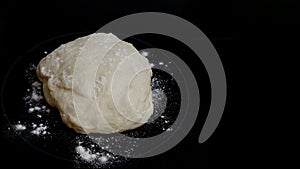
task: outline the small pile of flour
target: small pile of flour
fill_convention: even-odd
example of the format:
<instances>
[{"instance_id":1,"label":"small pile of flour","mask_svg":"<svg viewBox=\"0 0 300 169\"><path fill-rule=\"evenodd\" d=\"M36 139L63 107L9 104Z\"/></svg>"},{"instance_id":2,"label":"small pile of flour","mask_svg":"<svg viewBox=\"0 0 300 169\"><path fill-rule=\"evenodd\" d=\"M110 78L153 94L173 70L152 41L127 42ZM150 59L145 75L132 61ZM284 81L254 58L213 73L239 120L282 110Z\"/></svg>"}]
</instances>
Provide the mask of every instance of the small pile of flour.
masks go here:
<instances>
[{"instance_id":1,"label":"small pile of flour","mask_svg":"<svg viewBox=\"0 0 300 169\"><path fill-rule=\"evenodd\" d=\"M46 105L42 105L41 107L41 100L44 99L42 95L42 87L41 89L42 84L40 82L36 81L35 81L31 84L31 88L26 90L28 91L27 95L24 97L25 103L25 107L28 107L28 113L31 113L35 111L38 112L44 111L46 112L50 112L50 110Z\"/></svg>"},{"instance_id":2,"label":"small pile of flour","mask_svg":"<svg viewBox=\"0 0 300 169\"><path fill-rule=\"evenodd\" d=\"M34 123L31 124L33 125L26 125L26 123L22 124L21 125L20 120L18 123L13 126L13 127L15 130L16 131L26 131L24 130L30 131L31 134L34 135L38 136L43 135L50 134L50 132L48 132L45 130L49 127L43 124L40 124L38 125Z\"/></svg>"},{"instance_id":3,"label":"small pile of flour","mask_svg":"<svg viewBox=\"0 0 300 169\"><path fill-rule=\"evenodd\" d=\"M38 128L36 124L32 124L34 125L32 127L35 129L30 132L33 134L39 136L39 135L43 135L47 134L47 133L46 129L49 127L42 125L44 124L39 124Z\"/></svg>"},{"instance_id":4,"label":"small pile of flour","mask_svg":"<svg viewBox=\"0 0 300 169\"><path fill-rule=\"evenodd\" d=\"M37 82L35 73L36 71L36 67L34 64L30 64L30 65L25 71L25 76L28 80L30 87L26 89L26 94L24 98L25 104L25 108L29 114L30 118L34 118L34 115L37 119L38 120L34 123L29 124L26 121L21 124L20 120L12 127L17 131L27 132L33 135L37 136L49 134L51 133L46 130L50 127L46 125L47 123L47 119L42 119L43 115L46 115L43 113L50 113L50 109L49 109L47 104L44 99L42 89L42 85L38 80Z\"/></svg>"},{"instance_id":5,"label":"small pile of flour","mask_svg":"<svg viewBox=\"0 0 300 169\"><path fill-rule=\"evenodd\" d=\"M17 124L14 126L16 131L21 131L26 129L26 126L25 126L21 124Z\"/></svg>"},{"instance_id":6,"label":"small pile of flour","mask_svg":"<svg viewBox=\"0 0 300 169\"><path fill-rule=\"evenodd\" d=\"M78 165L73 167L80 168L110 168L119 164L124 164L127 160L126 158L117 156L102 149L96 144L92 143L86 145L87 141L83 141L84 145L78 144L78 145L75 149L76 157L75 155L74 162ZM88 138L87 136L86 139Z\"/></svg>"},{"instance_id":7,"label":"small pile of flour","mask_svg":"<svg viewBox=\"0 0 300 169\"><path fill-rule=\"evenodd\" d=\"M152 116L149 118L148 123L150 123L157 119L159 117L163 118L163 114L166 108L167 102L167 97L164 92L164 91L158 88L152 90L152 101L154 109ZM152 85L154 82L155 81L152 81Z\"/></svg>"},{"instance_id":8,"label":"small pile of flour","mask_svg":"<svg viewBox=\"0 0 300 169\"><path fill-rule=\"evenodd\" d=\"M140 54L146 57L149 55L149 52L145 51L141 51Z\"/></svg>"},{"instance_id":9,"label":"small pile of flour","mask_svg":"<svg viewBox=\"0 0 300 169\"><path fill-rule=\"evenodd\" d=\"M97 155L96 154L92 154L90 150L83 147L83 146L80 145L76 147L76 151L80 156L82 159L88 162L90 162L96 159Z\"/></svg>"},{"instance_id":10,"label":"small pile of flour","mask_svg":"<svg viewBox=\"0 0 300 169\"><path fill-rule=\"evenodd\" d=\"M111 156L112 155L107 154L103 152L101 153L97 152L93 153L92 152L89 148L86 148L80 145L75 148L76 152L80 157L83 160L87 162L94 162L94 163L96 162L104 164L108 162L108 161ZM92 148L94 146L93 144Z\"/></svg>"}]
</instances>

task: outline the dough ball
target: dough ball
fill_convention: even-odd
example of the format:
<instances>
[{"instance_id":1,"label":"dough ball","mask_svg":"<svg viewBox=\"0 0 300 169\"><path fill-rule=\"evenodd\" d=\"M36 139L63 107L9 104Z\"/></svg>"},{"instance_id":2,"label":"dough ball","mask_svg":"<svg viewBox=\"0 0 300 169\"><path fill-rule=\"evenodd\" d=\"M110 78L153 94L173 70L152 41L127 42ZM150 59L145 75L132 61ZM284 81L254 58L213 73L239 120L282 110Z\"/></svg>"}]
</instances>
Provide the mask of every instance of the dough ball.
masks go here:
<instances>
[{"instance_id":1,"label":"dough ball","mask_svg":"<svg viewBox=\"0 0 300 169\"><path fill-rule=\"evenodd\" d=\"M105 134L123 131L136 128L147 122L153 111L151 85L150 87L152 73L150 64L146 58L140 54L131 44L121 40L112 34L96 33L75 40L60 46L41 60L37 68L37 73L38 77L43 84L44 95L48 103L53 106L58 108L62 119L65 124L79 133L101 133Z\"/></svg>"}]
</instances>

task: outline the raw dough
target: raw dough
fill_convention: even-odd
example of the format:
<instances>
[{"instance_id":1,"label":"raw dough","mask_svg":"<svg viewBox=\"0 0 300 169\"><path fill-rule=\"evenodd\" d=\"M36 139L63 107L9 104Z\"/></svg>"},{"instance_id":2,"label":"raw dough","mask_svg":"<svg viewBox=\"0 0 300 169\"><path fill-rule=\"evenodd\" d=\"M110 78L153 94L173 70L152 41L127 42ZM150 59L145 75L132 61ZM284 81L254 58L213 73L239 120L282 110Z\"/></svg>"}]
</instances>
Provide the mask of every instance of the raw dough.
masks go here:
<instances>
[{"instance_id":1,"label":"raw dough","mask_svg":"<svg viewBox=\"0 0 300 169\"><path fill-rule=\"evenodd\" d=\"M57 107L64 123L71 128L80 133L103 133L105 134L123 131L136 128L145 123L153 113L152 96L151 86L150 85L152 73L150 65L147 59L143 56L129 43L122 41L112 34L96 33L75 40L60 46L41 60L37 68L37 73L38 77L43 83L43 89L46 100L52 106Z\"/></svg>"}]
</instances>

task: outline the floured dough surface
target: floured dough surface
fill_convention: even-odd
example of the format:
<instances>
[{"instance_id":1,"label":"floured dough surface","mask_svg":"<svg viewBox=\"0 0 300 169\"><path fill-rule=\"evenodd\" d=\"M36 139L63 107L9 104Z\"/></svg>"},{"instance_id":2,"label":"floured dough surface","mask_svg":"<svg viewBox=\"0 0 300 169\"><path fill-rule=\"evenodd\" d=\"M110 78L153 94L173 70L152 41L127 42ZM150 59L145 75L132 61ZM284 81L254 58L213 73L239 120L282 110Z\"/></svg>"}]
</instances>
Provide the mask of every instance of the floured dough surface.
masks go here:
<instances>
[{"instance_id":1,"label":"floured dough surface","mask_svg":"<svg viewBox=\"0 0 300 169\"><path fill-rule=\"evenodd\" d=\"M80 133L103 133L105 134L123 131L136 128L145 123L153 113L152 94L150 85L152 73L150 65L147 59L143 56L129 43L122 41L112 34L96 33L75 40L60 46L41 60L37 68L37 73L38 77L43 83L43 89L46 100L52 106L57 107L64 123L71 128Z\"/></svg>"}]
</instances>

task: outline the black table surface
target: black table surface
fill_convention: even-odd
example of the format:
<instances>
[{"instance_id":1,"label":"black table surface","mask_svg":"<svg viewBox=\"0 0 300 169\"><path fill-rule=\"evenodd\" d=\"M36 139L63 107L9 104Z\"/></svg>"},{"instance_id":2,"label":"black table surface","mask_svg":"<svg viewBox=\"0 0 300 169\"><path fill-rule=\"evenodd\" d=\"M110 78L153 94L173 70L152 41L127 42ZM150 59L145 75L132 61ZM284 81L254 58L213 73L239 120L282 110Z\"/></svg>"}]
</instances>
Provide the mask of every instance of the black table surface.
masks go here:
<instances>
[{"instance_id":1,"label":"black table surface","mask_svg":"<svg viewBox=\"0 0 300 169\"><path fill-rule=\"evenodd\" d=\"M97 0L85 1L81 0L65 1L6 1L1 2L1 73L1 88L5 75L16 60L34 46L51 38L63 35L82 32L87 34L94 32L103 25L122 16L139 12L148 12L152 11L169 13L182 17L199 27L211 41L219 54L225 69L228 86L228 93L225 111L220 124L215 132L209 140L202 144L198 144L198 137L205 120L206 114L198 116L196 123L186 138L173 149L163 154L153 157L141 159L134 159L122 167L140 168L145 167L171 168L180 167L203 168L220 166L229 167L287 165L297 165L295 152L299 152L299 147L294 139L287 132L282 126L286 122L284 113L294 111L282 105L284 103L276 99L281 94L286 93L275 90L285 81L294 75L285 73L282 71L296 72L296 67L290 66L294 62L290 60L295 58L296 34L299 27L298 10L296 6L296 1L237 1L233 0L224 1L160 0L145 1ZM1 158L2 165L27 167L73 167L72 162L67 161L50 156L31 147L19 137L9 140L6 134L5 127L1 127ZM172 46L157 42L154 37L151 42L172 50ZM7 122L1 110L1 126L4 126ZM194 73L199 69L197 65L189 64ZM11 103L12 106L19 103Z\"/></svg>"}]
</instances>

